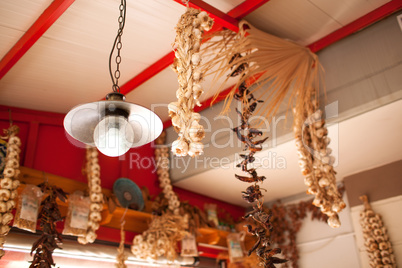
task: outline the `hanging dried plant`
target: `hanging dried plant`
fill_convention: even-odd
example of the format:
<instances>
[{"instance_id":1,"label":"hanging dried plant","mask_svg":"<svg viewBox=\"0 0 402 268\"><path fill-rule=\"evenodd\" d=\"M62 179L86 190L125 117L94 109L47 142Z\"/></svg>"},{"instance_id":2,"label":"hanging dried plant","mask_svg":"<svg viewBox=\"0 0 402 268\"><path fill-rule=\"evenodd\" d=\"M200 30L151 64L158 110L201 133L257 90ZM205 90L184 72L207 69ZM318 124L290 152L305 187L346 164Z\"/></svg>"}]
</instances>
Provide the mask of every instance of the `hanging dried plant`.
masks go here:
<instances>
[{"instance_id":1,"label":"hanging dried plant","mask_svg":"<svg viewBox=\"0 0 402 268\"><path fill-rule=\"evenodd\" d=\"M254 154L262 149L262 144L267 138L256 140L256 138L262 136L262 132L252 127L249 121L258 104L262 101L256 99L252 93L248 89L245 81L239 85L239 92L234 95L234 98L241 102L242 110L236 110L239 115L241 121L241 125L233 129L239 139L244 145L245 153L240 155L243 160L237 165L243 172L247 173L247 176L234 175L236 178L244 182L253 183L253 185L249 186L242 194L243 199L250 203L257 202L253 207L253 211L246 214L245 219L253 219L253 224L247 224L247 231L257 238L257 242L248 252L248 257L255 251L260 260L260 266L267 267L275 267L275 264L280 264L288 261L274 256L281 253L281 248L271 248L271 241L270 237L273 231L271 220L272 215L270 211L266 211L263 207L263 195L258 184L265 180L265 176L258 176L256 168L252 165L255 159ZM247 63L243 63L240 65L235 65L230 76L236 76L246 71L249 67ZM236 54L232 57L231 62L235 61L242 57L240 54Z\"/></svg>"},{"instance_id":2,"label":"hanging dried plant","mask_svg":"<svg viewBox=\"0 0 402 268\"><path fill-rule=\"evenodd\" d=\"M40 226L43 232L40 238L32 245L31 254L35 252L30 267L31 268L37 267L44 268L55 266L52 255L54 250L57 248L61 249L62 237L56 228L56 222L61 221L62 217L57 203L57 199L63 202L65 202L67 198L67 194L60 188L50 185L46 182L37 185L47 197L41 202L41 209L39 213Z\"/></svg>"},{"instance_id":3,"label":"hanging dried plant","mask_svg":"<svg viewBox=\"0 0 402 268\"><path fill-rule=\"evenodd\" d=\"M164 256L170 261L174 261L177 255L177 243L187 234L188 224L188 216L181 216L179 212L180 202L172 187L169 174L169 151L167 146L163 145L165 142L166 133L164 131L162 134L155 142L158 146L155 150L155 155L157 166L157 173L159 178L160 186L166 199L168 200L167 210L161 212L161 214L153 217L148 230L139 235L135 236L131 250L135 257L143 259L149 258L156 259L159 257Z\"/></svg>"},{"instance_id":4,"label":"hanging dried plant","mask_svg":"<svg viewBox=\"0 0 402 268\"><path fill-rule=\"evenodd\" d=\"M85 171L87 176L90 200L91 200L89 217L87 230L85 235L82 237L78 237L77 241L81 244L93 243L97 237L96 232L99 228L99 223L102 219L101 214L103 207L103 197L100 178L100 167L98 157L98 152L96 148L92 147L87 147L86 154L86 158L87 162Z\"/></svg>"},{"instance_id":5,"label":"hanging dried plant","mask_svg":"<svg viewBox=\"0 0 402 268\"><path fill-rule=\"evenodd\" d=\"M20 138L17 136L19 132L19 127L15 125L11 125L9 128L4 130L5 136L1 139L8 139L7 146L6 156L5 161L5 167L3 171L3 175L0 181L0 259L5 253L3 249L3 245L5 242L5 237L8 233L10 229L9 223L12 221L13 217L12 211L15 207L16 203L15 200L18 194L17 189L20 184L18 178L20 173L19 166L20 168L19 160L21 142Z\"/></svg>"},{"instance_id":6,"label":"hanging dried plant","mask_svg":"<svg viewBox=\"0 0 402 268\"><path fill-rule=\"evenodd\" d=\"M172 144L172 152L178 156L186 156L187 154L193 157L203 153L203 145L201 142L205 135L203 126L199 124L200 115L194 112L194 105L200 106L199 98L203 92L201 85L203 78L203 73L198 69L201 62L201 58L199 53L202 36L204 32L211 29L213 22L206 12L191 8L187 8L185 13L181 17L176 27L176 38L174 43L175 59L172 67L178 76L179 88L176 93L177 101L169 104L169 115L172 120L172 124L180 137Z\"/></svg>"},{"instance_id":7,"label":"hanging dried plant","mask_svg":"<svg viewBox=\"0 0 402 268\"><path fill-rule=\"evenodd\" d=\"M242 83L252 80L255 85L250 91L253 94L264 86L264 91L259 95L255 95L259 99L264 99L267 108L260 113L271 119L275 114L288 93L290 94L289 104L294 104L298 111L304 111L305 103L310 101L311 92L318 92L321 66L316 55L307 48L290 41L268 34L257 29L244 20L239 23L239 33L235 33L229 30L223 30L214 34L217 38L209 39L202 51L202 57L212 58L202 66L201 70L208 75L213 74L216 76L215 80L222 78L226 78L223 84L234 74L238 73L240 78L232 90L227 99L224 111L228 110L236 92ZM235 55L239 55L243 57L232 58ZM246 68L240 68L245 65L249 66Z\"/></svg>"},{"instance_id":8,"label":"hanging dried plant","mask_svg":"<svg viewBox=\"0 0 402 268\"><path fill-rule=\"evenodd\" d=\"M331 140L327 136L328 131L325 125L325 121L322 116L322 112L317 108L317 102L314 100L306 104L306 109L303 115L303 120L299 117L295 119L295 124L294 129L296 145L299 156L299 164L303 176L305 177L304 182L309 188L306 193L316 195L312 203L321 209L321 211L329 217L327 223L334 228L339 228L340 224L338 213L347 206L342 199L342 195L339 192L336 183L335 173L333 166L335 159L331 154L332 150L328 146Z\"/></svg>"},{"instance_id":9,"label":"hanging dried plant","mask_svg":"<svg viewBox=\"0 0 402 268\"><path fill-rule=\"evenodd\" d=\"M389 268L393 268L397 267L396 262L395 256L393 252L392 246L381 216L373 211L369 203L367 196L364 195L360 197L364 204L364 210L360 214L360 223L363 230L363 235L367 252L370 260L370 267L374 268L377 267Z\"/></svg>"},{"instance_id":10,"label":"hanging dried plant","mask_svg":"<svg viewBox=\"0 0 402 268\"><path fill-rule=\"evenodd\" d=\"M202 71L207 74L215 74L215 80L226 76L225 83L231 76L239 75L239 79L226 99L226 104L223 112L228 111L232 100L240 95L253 94L260 94L256 99L263 99L266 103L265 109L259 109L253 108L256 112L265 116L270 120L277 112L279 107L285 98L289 98L288 105L293 106L294 116L294 131L299 152L301 158L300 162L303 174L309 182L313 178L308 192L317 196L313 203L321 208L330 217L328 222L331 227L339 227L340 223L337 215L345 206L344 202L340 199L336 189L335 172L332 167L334 158L330 156L330 150L326 148L328 139L324 120L318 112L315 116L320 118L310 128L302 124L315 112L318 106L319 88L324 86L320 82L322 69L317 56L307 48L290 41L285 40L260 31L243 20L239 25L239 34L226 30L214 34L220 38L213 38L206 42L206 46L203 50L203 56L212 59L202 66ZM252 82L254 86L246 92L243 88ZM313 174L313 168L317 177ZM321 181L320 186L317 180ZM235 93L238 88L239 93Z\"/></svg>"},{"instance_id":11,"label":"hanging dried plant","mask_svg":"<svg viewBox=\"0 0 402 268\"><path fill-rule=\"evenodd\" d=\"M118 254L116 258L116 262L117 262L115 266L118 268L126 268L127 266L125 263L125 259L126 261L128 257L125 253L125 245L124 247L125 241L125 234L124 227L125 223L124 221L121 225L121 229L120 232L121 238L119 246L117 252L118 250Z\"/></svg>"},{"instance_id":12,"label":"hanging dried plant","mask_svg":"<svg viewBox=\"0 0 402 268\"><path fill-rule=\"evenodd\" d=\"M284 268L289 267L298 268L299 255L296 241L297 235L302 225L302 221L311 213L311 220L316 220L324 222L327 222L328 216L320 212L320 208L313 205L312 200L304 201L297 203L285 205L279 200L274 203L270 209L272 213L272 224L275 231L271 236L272 241L282 249L282 254L290 261L282 266ZM344 188L343 186L339 188L339 192L343 193Z\"/></svg>"},{"instance_id":13,"label":"hanging dried plant","mask_svg":"<svg viewBox=\"0 0 402 268\"><path fill-rule=\"evenodd\" d=\"M151 258L156 259L164 255L168 260L173 262L177 256L177 245L178 241L182 240L187 233L186 231L187 225L185 217L173 214L170 211L165 213L161 216L157 216L153 217L148 230L139 235L135 236L131 250L135 257L143 259Z\"/></svg>"},{"instance_id":14,"label":"hanging dried plant","mask_svg":"<svg viewBox=\"0 0 402 268\"><path fill-rule=\"evenodd\" d=\"M162 132L162 133L155 142L158 145L154 152L155 154L155 158L157 165L157 173L159 181L160 188L161 188L164 196L168 202L168 209L176 215L179 215L180 200L176 194L173 190L171 183L169 172L169 150L168 146L164 145L166 137L166 132Z\"/></svg>"}]
</instances>

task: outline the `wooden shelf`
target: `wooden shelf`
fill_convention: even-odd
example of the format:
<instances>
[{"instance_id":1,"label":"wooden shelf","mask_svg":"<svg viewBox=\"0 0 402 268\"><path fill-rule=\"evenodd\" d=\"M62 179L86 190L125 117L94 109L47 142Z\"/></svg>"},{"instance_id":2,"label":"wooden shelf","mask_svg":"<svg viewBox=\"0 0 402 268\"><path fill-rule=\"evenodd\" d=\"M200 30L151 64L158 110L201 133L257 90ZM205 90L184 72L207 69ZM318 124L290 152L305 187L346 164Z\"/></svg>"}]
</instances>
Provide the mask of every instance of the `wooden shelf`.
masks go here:
<instances>
[{"instance_id":1,"label":"wooden shelf","mask_svg":"<svg viewBox=\"0 0 402 268\"><path fill-rule=\"evenodd\" d=\"M130 232L141 233L147 230L149 224L152 219L152 214L150 213L127 209L120 207L118 207L111 213L107 204L104 204L103 209L101 212L102 218L100 225L103 226L116 229L120 229L120 222L125 212L125 230ZM27 184L37 185L43 182L46 178L50 184L56 185L68 193L72 193L78 190L85 192L88 188L87 184L70 179L62 177L25 167L20 167L21 172L20 179L22 183L18 190L20 193ZM212 245L226 247L227 243L226 240L229 232L212 228L199 228L198 233L197 242ZM59 202L60 211L64 217L66 215L68 207L68 200L67 203ZM102 188L102 193L107 197L111 197L112 193L111 190ZM246 236L246 245L253 242L253 238Z\"/></svg>"},{"instance_id":2,"label":"wooden shelf","mask_svg":"<svg viewBox=\"0 0 402 268\"><path fill-rule=\"evenodd\" d=\"M88 184L51 174L25 167L20 167L21 172L20 179L22 183L37 185L43 182L46 178L50 184L56 185L68 193L72 193L78 190L85 192L88 188ZM137 233L140 233L148 229L148 224L152 218L152 214L128 209L125 216L126 225L125 226L125 230ZM102 220L99 225L116 229L120 229L120 221L126 209L125 208L117 207L111 214L107 205L105 203L101 212ZM68 200L66 203L58 202L62 215L65 216L68 208ZM102 188L102 192L104 196L109 197L113 196L111 190ZM21 185L18 192L21 192L26 185L22 184Z\"/></svg>"}]
</instances>

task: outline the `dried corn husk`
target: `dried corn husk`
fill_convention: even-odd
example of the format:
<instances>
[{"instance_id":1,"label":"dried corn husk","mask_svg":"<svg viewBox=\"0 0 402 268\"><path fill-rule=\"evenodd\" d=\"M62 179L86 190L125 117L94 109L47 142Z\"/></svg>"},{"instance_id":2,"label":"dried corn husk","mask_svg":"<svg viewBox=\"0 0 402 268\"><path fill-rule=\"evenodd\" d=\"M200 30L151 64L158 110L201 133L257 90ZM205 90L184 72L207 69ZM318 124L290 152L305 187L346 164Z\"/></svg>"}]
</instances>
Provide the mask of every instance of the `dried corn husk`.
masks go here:
<instances>
[{"instance_id":1,"label":"dried corn husk","mask_svg":"<svg viewBox=\"0 0 402 268\"><path fill-rule=\"evenodd\" d=\"M235 33L229 30L225 30L214 33L213 37L206 41L202 51L202 57L211 58L211 60L202 65L201 71L207 75L215 75L215 82L224 77L222 84L216 88L216 98L230 76L238 75L239 79L228 96L223 112L228 111L235 93L242 83L246 82L253 83L254 87L249 89L251 94L255 94L255 98L264 100L266 109L256 111L270 120L274 116L286 95L290 95L289 104L294 104L298 111L305 111L305 102L310 102L310 96L314 93L318 96L320 73L322 69L317 56L305 47L290 41L282 39L259 30L246 21L240 21L239 26L239 32ZM264 86L263 93L255 92ZM248 68L239 68L245 64ZM233 70L239 72L234 75ZM240 54L240 57L233 57Z\"/></svg>"},{"instance_id":2,"label":"dried corn husk","mask_svg":"<svg viewBox=\"0 0 402 268\"><path fill-rule=\"evenodd\" d=\"M378 267L382 267L393 268L397 267L395 258L390 240L383 222L381 216L373 211L369 203L367 196L364 195L359 198L363 201L365 209L360 214L360 223L363 231L363 235L365 242L366 249L370 260L370 267L374 268Z\"/></svg>"},{"instance_id":3,"label":"dried corn husk","mask_svg":"<svg viewBox=\"0 0 402 268\"><path fill-rule=\"evenodd\" d=\"M203 153L203 144L199 142L204 138L205 135L203 126L199 124L200 115L194 112L194 105L200 106L199 98L203 92L202 88L200 84L203 80L203 76L199 69L200 64L202 59L199 53L202 36L203 32L211 29L213 22L206 12L191 8L187 8L186 12L182 15L176 27L176 38L174 43L175 59L172 67L178 76L179 88L176 93L177 101L169 104L169 115L172 119L172 123L180 137L172 144L172 152L178 156L185 156L188 154L193 157Z\"/></svg>"},{"instance_id":4,"label":"dried corn husk","mask_svg":"<svg viewBox=\"0 0 402 268\"><path fill-rule=\"evenodd\" d=\"M89 197L91 201L89 217L88 226L86 232L84 236L77 239L79 243L83 244L92 243L96 240L96 232L99 228L99 222L102 220L100 211L102 210L103 206L103 197L100 178L100 168L98 158L98 152L96 148L92 147L87 147L86 152L86 158L87 162L85 171L87 175L88 184L89 192Z\"/></svg>"},{"instance_id":5,"label":"dried corn husk","mask_svg":"<svg viewBox=\"0 0 402 268\"><path fill-rule=\"evenodd\" d=\"M17 196L17 189L20 183L18 179L20 173L19 166L19 155L21 151L20 147L21 145L21 139L17 136L19 133L19 127L15 125L11 125L9 128L4 130L5 136L1 139L8 139L7 145L7 149L5 161L5 167L3 173L2 179L0 181L0 220L1 218L0 227L0 259L5 253L3 249L3 245L5 241L5 237L8 233L10 229L9 224L13 218L13 214L11 212L15 207L16 203L15 200Z\"/></svg>"}]
</instances>

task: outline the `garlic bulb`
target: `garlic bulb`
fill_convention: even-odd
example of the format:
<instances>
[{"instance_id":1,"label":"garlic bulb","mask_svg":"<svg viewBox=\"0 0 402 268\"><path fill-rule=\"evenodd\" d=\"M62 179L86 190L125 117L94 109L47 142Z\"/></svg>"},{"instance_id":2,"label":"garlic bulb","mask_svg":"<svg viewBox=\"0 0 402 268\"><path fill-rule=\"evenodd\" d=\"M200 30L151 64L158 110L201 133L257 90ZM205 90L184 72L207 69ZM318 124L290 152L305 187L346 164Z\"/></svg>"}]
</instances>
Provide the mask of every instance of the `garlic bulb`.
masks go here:
<instances>
[{"instance_id":1,"label":"garlic bulb","mask_svg":"<svg viewBox=\"0 0 402 268\"><path fill-rule=\"evenodd\" d=\"M168 201L168 211L160 216L155 216L150 224L149 229L140 235L134 236L133 243L131 250L135 257L143 259L152 258L150 259L155 259L161 256L165 256L171 261L173 261L176 255L176 248L177 242L181 240L185 235L188 222L188 218L179 215L180 202L172 187L169 175L169 149L165 144L165 132L163 132L161 136L154 141L158 146L155 150L155 157L157 165L157 173L159 177L160 186L165 197ZM174 148L182 150L184 146L188 152L188 147L187 143L183 142L179 145L180 139L175 142Z\"/></svg>"},{"instance_id":2,"label":"garlic bulb","mask_svg":"<svg viewBox=\"0 0 402 268\"><path fill-rule=\"evenodd\" d=\"M337 188L335 174L333 167L336 158L330 155L332 151L328 146L330 139L327 137L328 131L325 125L325 121L322 117L322 111L318 109L318 105L315 100L310 103L305 104L307 108L304 114L297 114L294 109L295 121L294 130L296 147L298 151L299 159L299 164L302 174L305 178L304 182L308 187L307 194L317 195L313 202L315 206L320 207L322 212L328 216L328 225L336 229L341 225L339 220L338 213L346 206Z\"/></svg>"},{"instance_id":3,"label":"garlic bulb","mask_svg":"<svg viewBox=\"0 0 402 268\"><path fill-rule=\"evenodd\" d=\"M176 30L177 35L174 43L175 53L175 59L172 67L178 76L179 88L176 93L177 102L173 102L168 105L169 115L172 120L172 124L179 135L178 141L172 145L172 152L177 156L185 156L188 154L193 157L202 154L203 146L198 146L196 150L187 150L192 142L199 142L205 137L204 128L199 124L199 118L195 118L194 107L196 105L201 106L199 99L203 92L200 82L203 80L203 76L199 69L202 59L199 52L201 40L203 32L211 29L213 22L206 12L190 8L187 8L186 12L181 17L177 25Z\"/></svg>"},{"instance_id":4,"label":"garlic bulb","mask_svg":"<svg viewBox=\"0 0 402 268\"><path fill-rule=\"evenodd\" d=\"M17 136L19 132L19 127L15 125L11 125L6 131L5 129L6 136L0 138L8 139L7 146L6 156L5 161L5 168L3 172L3 177L0 181L0 252L0 259L5 253L3 249L3 245L5 241L5 237L8 233L11 228L7 225L13 220L13 215L11 212L15 207L15 199L18 195L17 190L20 184L18 179L20 172L19 167L20 167L19 163L20 159L19 155L21 151L20 147L21 145L21 139Z\"/></svg>"},{"instance_id":5,"label":"garlic bulb","mask_svg":"<svg viewBox=\"0 0 402 268\"><path fill-rule=\"evenodd\" d=\"M79 237L77 240L80 244L84 244L91 243L95 242L97 236L96 232L99 228L99 223L102 219L100 211L102 210L103 206L103 197L101 185L100 174L100 169L98 157L98 152L96 148L91 147L87 147L86 154L86 161L87 159L86 167L87 179L88 181L89 195L91 202L90 207L90 211L87 229L86 233L83 237Z\"/></svg>"},{"instance_id":6,"label":"garlic bulb","mask_svg":"<svg viewBox=\"0 0 402 268\"><path fill-rule=\"evenodd\" d=\"M360 214L360 223L363 231L363 235L365 242L366 249L370 260L370 267L376 268L377 267L384 267L395 268L397 267L396 262L391 243L387 234L387 230L384 225L381 216L373 211L369 203L367 196L364 195L359 198L363 201L365 209Z\"/></svg>"}]
</instances>

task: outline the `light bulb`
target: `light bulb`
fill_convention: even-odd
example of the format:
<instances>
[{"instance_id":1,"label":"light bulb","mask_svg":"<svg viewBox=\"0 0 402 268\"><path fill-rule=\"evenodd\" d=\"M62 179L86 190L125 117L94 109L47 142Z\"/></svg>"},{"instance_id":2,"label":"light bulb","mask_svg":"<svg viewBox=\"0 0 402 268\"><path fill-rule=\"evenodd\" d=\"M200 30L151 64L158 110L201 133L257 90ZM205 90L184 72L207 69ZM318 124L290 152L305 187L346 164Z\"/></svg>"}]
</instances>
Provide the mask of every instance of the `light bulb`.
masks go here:
<instances>
[{"instance_id":1,"label":"light bulb","mask_svg":"<svg viewBox=\"0 0 402 268\"><path fill-rule=\"evenodd\" d=\"M99 122L94 131L94 141L96 146L100 152L108 156L114 157L119 156L124 154L131 148L134 141L134 130L125 117L117 115L107 115Z\"/></svg>"}]
</instances>

